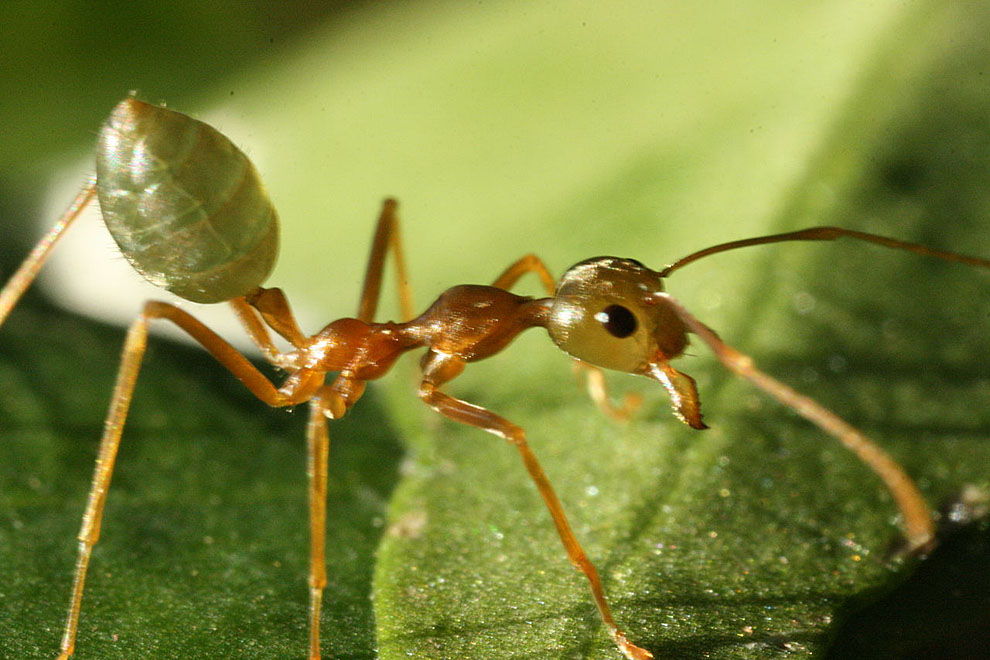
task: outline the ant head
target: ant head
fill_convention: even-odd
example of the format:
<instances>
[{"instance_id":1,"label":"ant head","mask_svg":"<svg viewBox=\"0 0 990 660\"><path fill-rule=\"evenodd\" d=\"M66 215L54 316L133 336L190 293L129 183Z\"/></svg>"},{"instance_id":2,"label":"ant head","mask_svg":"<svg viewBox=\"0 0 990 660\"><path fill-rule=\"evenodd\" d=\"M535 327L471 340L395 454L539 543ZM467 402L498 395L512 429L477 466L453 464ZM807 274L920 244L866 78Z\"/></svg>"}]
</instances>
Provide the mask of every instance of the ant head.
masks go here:
<instances>
[{"instance_id":1,"label":"ant head","mask_svg":"<svg viewBox=\"0 0 990 660\"><path fill-rule=\"evenodd\" d=\"M675 415L683 422L697 429L706 428L701 416L696 386L693 379L670 366L668 361L682 353L687 345L687 327L663 294L662 275L635 260L612 257L598 257L578 263L565 273L551 302L547 330L557 346L575 358L599 367L643 375L660 382L670 395Z\"/></svg>"},{"instance_id":2,"label":"ant head","mask_svg":"<svg viewBox=\"0 0 990 660\"><path fill-rule=\"evenodd\" d=\"M598 257L580 262L569 269L561 279L551 306L548 330L553 341L563 350L574 357L600 367L650 376L657 365L682 353L687 343L685 326L677 315L657 294L664 292L661 275L635 260L612 257Z\"/></svg>"}]
</instances>

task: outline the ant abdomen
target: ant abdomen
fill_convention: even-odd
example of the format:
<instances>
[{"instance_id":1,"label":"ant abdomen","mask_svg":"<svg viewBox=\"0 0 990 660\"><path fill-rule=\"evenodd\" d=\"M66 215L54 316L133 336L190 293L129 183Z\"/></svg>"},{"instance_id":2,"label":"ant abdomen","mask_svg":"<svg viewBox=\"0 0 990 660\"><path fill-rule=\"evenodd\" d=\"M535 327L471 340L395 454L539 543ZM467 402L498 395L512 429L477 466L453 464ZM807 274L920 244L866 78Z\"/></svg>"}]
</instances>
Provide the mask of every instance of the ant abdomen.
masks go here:
<instances>
[{"instance_id":1,"label":"ant abdomen","mask_svg":"<svg viewBox=\"0 0 990 660\"><path fill-rule=\"evenodd\" d=\"M97 159L97 192L105 224L124 255L136 270L152 283L196 303L216 303L240 296L260 285L272 271L278 252L278 216L251 161L233 143L209 125L172 110L128 98L117 105L99 132Z\"/></svg>"}]
</instances>

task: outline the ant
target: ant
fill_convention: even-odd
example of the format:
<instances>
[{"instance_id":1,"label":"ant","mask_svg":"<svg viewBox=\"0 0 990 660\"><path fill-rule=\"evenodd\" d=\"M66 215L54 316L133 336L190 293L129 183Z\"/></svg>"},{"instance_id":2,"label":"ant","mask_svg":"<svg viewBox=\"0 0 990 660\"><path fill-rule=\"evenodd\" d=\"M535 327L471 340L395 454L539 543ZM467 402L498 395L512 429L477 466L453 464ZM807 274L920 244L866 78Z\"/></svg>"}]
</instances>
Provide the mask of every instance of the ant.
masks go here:
<instances>
[{"instance_id":1,"label":"ant","mask_svg":"<svg viewBox=\"0 0 990 660\"><path fill-rule=\"evenodd\" d=\"M278 216L251 161L217 130L186 115L129 97L118 104L99 132L95 172L57 223L39 243L0 292L0 325L38 273L55 242L95 197L108 229L130 264L150 282L198 304L227 302L266 361L289 374L278 387L231 345L179 306L149 300L128 330L80 532L74 580L58 659L66 660L73 654L90 554L100 535L102 516L119 444L153 320L170 321L191 336L264 403L277 408L309 403L306 435L309 506L309 659L320 658L319 620L326 577L324 548L329 437L327 421L339 419L361 398L367 383L385 375L402 353L424 347L417 395L440 415L501 437L517 450L551 515L569 560L586 578L602 620L620 652L631 660L652 659L652 653L632 643L614 620L597 570L583 551L548 478L528 445L524 429L487 409L446 394L443 388L469 364L501 352L526 328L545 327L553 342L584 370L592 398L605 413L624 419L639 404L636 398L614 407L609 401L601 369L622 371L657 380L670 395L674 414L693 429L704 429L695 380L670 364L685 351L692 333L728 368L839 440L879 476L899 506L908 551L923 552L935 542L932 516L916 485L894 458L833 413L758 369L750 358L724 342L663 289L663 278L698 259L737 248L787 241L826 241L848 238L987 269L990 261L862 232L834 227L817 227L719 244L693 253L656 272L632 259L599 256L573 265L557 283L541 260L530 253L509 266L490 286L457 285L444 292L419 317L414 315L400 240L396 201L385 200L376 228L356 317L337 319L312 336L301 331L281 289L261 287L274 265L278 249ZM390 251L395 261L402 322L375 322L385 260ZM548 294L543 298L519 296L510 291L520 278L532 272ZM273 343L272 331L292 346L283 352Z\"/></svg>"}]
</instances>

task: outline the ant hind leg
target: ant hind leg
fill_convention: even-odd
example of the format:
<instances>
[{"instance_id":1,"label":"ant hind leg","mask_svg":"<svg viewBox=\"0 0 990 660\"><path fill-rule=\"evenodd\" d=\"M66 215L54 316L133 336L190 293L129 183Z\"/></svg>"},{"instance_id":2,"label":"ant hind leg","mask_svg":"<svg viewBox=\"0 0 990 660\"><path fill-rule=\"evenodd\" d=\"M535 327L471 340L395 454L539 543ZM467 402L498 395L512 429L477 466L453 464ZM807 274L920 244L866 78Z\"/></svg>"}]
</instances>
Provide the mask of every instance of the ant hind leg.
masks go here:
<instances>
[{"instance_id":1,"label":"ant hind leg","mask_svg":"<svg viewBox=\"0 0 990 660\"><path fill-rule=\"evenodd\" d=\"M37 244L15 273L0 290L0 325L2 325L23 294L34 280L57 242L69 227L80 215L83 210L93 199L96 193L96 180L93 176L80 191L68 209L50 230Z\"/></svg>"},{"instance_id":2,"label":"ant hind leg","mask_svg":"<svg viewBox=\"0 0 990 660\"><path fill-rule=\"evenodd\" d=\"M233 347L186 312L168 303L149 301L129 328L123 348L121 361L99 448L86 506L78 538L79 544L69 608L61 642L59 660L67 660L74 650L85 580L92 551L100 536L102 517L124 426L147 345L148 324L151 319L165 319L171 321L188 333L261 400L270 406L285 406L303 402L312 396L312 391L322 380L322 374L308 374L295 382L292 390L279 390Z\"/></svg>"}]
</instances>

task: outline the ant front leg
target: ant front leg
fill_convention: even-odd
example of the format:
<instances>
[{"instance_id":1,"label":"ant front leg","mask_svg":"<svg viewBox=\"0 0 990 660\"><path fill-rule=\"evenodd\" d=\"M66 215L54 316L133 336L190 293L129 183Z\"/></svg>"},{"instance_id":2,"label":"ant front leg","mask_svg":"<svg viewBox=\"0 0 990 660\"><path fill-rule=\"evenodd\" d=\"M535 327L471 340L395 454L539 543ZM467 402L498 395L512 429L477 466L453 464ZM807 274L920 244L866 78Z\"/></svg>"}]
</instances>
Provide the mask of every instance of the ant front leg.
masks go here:
<instances>
[{"instance_id":1,"label":"ant front leg","mask_svg":"<svg viewBox=\"0 0 990 660\"><path fill-rule=\"evenodd\" d=\"M589 396L598 408L606 415L619 422L627 422L643 403L643 395L637 392L628 392L623 396L622 404L618 406L613 403L609 394L605 374L603 370L580 360L574 359L573 367L575 375L580 378L582 372L585 372L585 384Z\"/></svg>"},{"instance_id":2,"label":"ant front leg","mask_svg":"<svg viewBox=\"0 0 990 660\"><path fill-rule=\"evenodd\" d=\"M491 285L506 290L510 290L522 276L530 272L534 273L539 279L548 296L553 296L556 288L556 282L541 259L536 254L528 254L507 267Z\"/></svg>"},{"instance_id":3,"label":"ant front leg","mask_svg":"<svg viewBox=\"0 0 990 660\"><path fill-rule=\"evenodd\" d=\"M654 657L650 652L631 643L614 621L598 572L581 547L571 528L560 501L542 467L528 445L524 429L486 409L453 397L438 389L462 371L465 363L457 358L429 352L424 360L423 377L419 391L420 398L437 412L454 421L479 428L504 439L517 449L550 514L569 559L574 567L585 575L602 619L619 650L630 660L647 660Z\"/></svg>"},{"instance_id":4,"label":"ant front leg","mask_svg":"<svg viewBox=\"0 0 990 660\"><path fill-rule=\"evenodd\" d=\"M67 660L74 650L85 580L92 551L100 536L102 517L122 433L147 344L148 322L154 319L169 320L182 329L205 348L258 398L272 407L293 405L309 400L323 384L324 374L301 370L292 375L279 390L242 355L222 338L186 312L168 303L149 301L128 331L108 414L106 418L86 507L78 536L79 546L68 613L61 642L59 660Z\"/></svg>"}]
</instances>

